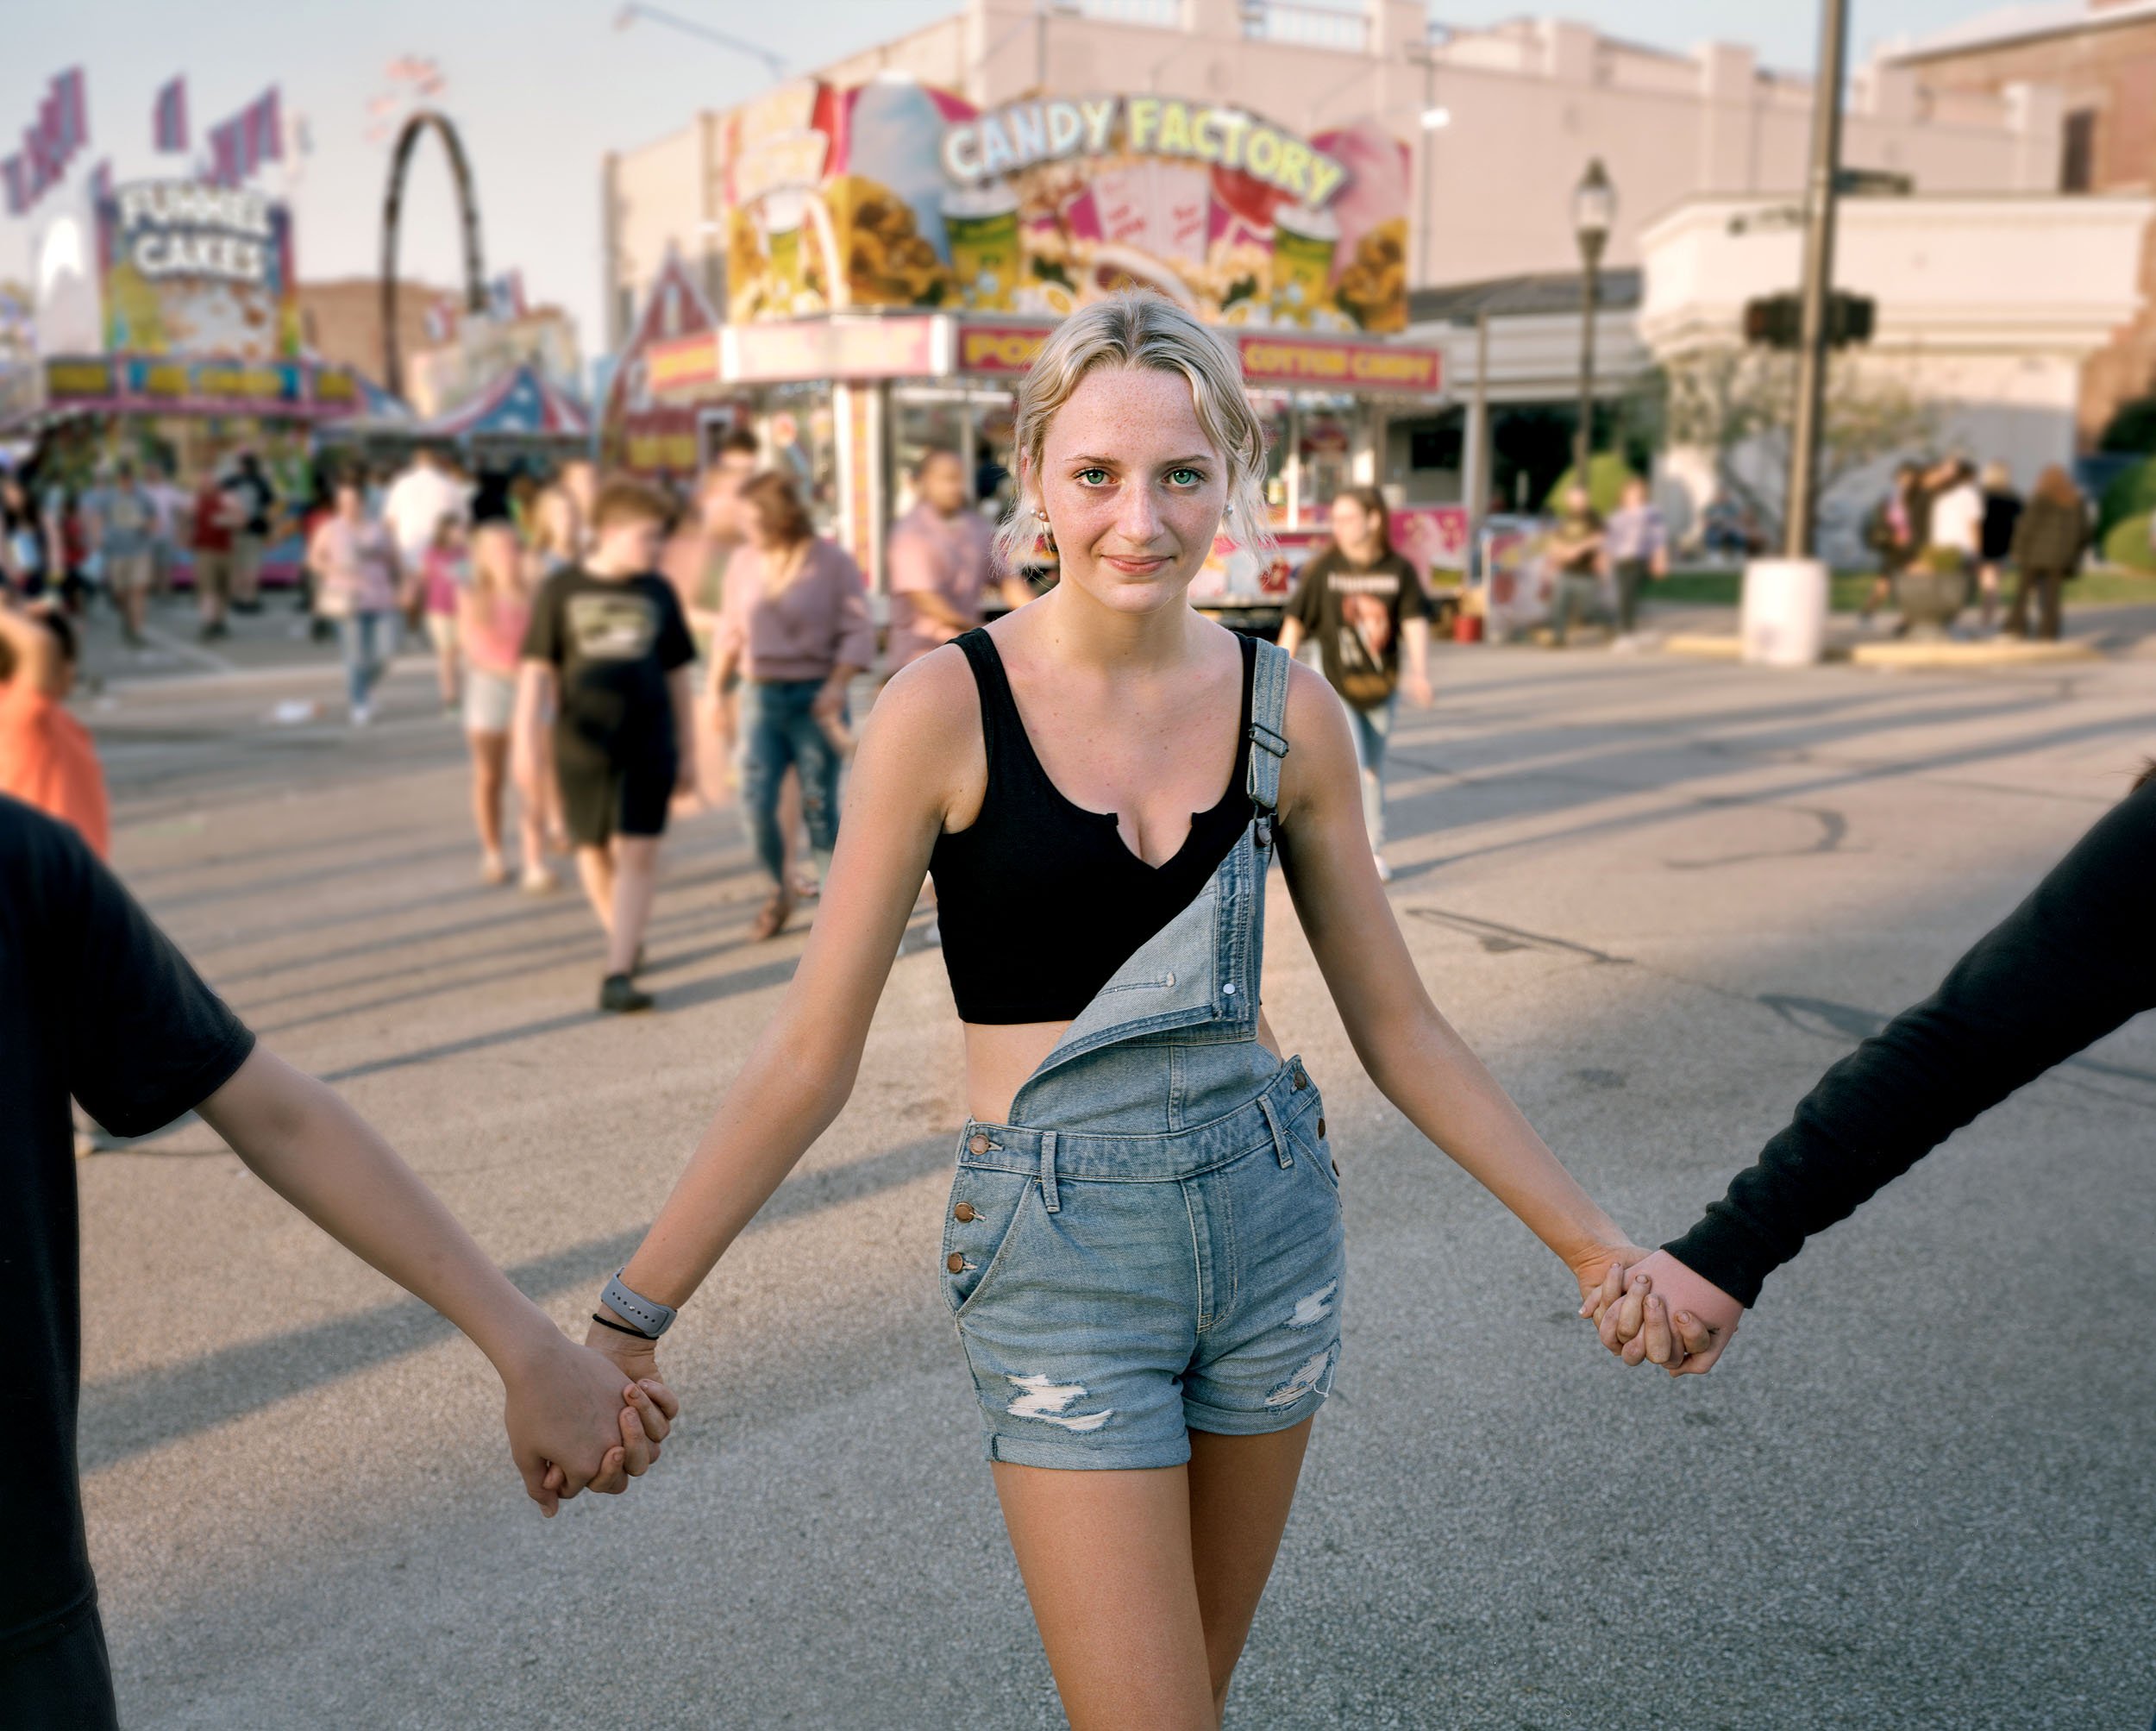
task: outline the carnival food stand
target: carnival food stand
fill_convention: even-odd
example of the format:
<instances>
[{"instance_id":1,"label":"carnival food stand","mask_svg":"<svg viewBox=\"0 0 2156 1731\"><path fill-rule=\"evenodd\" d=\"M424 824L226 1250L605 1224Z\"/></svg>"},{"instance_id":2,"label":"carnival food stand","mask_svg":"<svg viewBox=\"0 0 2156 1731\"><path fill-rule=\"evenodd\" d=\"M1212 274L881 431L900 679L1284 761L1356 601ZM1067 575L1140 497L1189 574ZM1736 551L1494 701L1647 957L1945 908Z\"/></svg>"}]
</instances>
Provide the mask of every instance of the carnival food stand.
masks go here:
<instances>
[{"instance_id":1,"label":"carnival food stand","mask_svg":"<svg viewBox=\"0 0 2156 1731\"><path fill-rule=\"evenodd\" d=\"M982 113L953 91L887 77L849 89L803 80L725 116L728 322L640 347L636 382L649 404L695 415L702 444L736 423L755 428L768 460L799 475L823 529L844 541L880 588L884 536L918 454L933 446L964 453L981 490L1008 469L1014 387L1060 318L1119 288L1151 288L1216 324L1240 354L1247 389L1269 431L1268 499L1282 554L1263 566L1223 544L1193 598L1220 612L1275 616L1300 555L1322 535L1330 499L1344 486L1388 484L1386 417L1403 404L1422 411L1445 390L1439 350L1404 344L1409 177L1406 147L1375 117L1307 136L1225 105L1149 94L1037 98ZM1424 564L1461 561L1466 515L1448 506L1400 512L1395 534Z\"/></svg>"},{"instance_id":2,"label":"carnival food stand","mask_svg":"<svg viewBox=\"0 0 2156 1731\"><path fill-rule=\"evenodd\" d=\"M308 492L311 442L318 429L361 412L372 388L354 372L303 354L288 211L254 191L170 179L121 184L91 206L95 267L79 285L79 304L53 322L88 336L82 352L46 354L34 367L28 400L11 417L10 429L35 441L43 469L82 487L102 465L125 458L191 491L228 453L254 448L287 500ZM262 567L266 580L289 578L297 564L296 545L271 548ZM186 576L189 559L181 548L174 575Z\"/></svg>"}]
</instances>

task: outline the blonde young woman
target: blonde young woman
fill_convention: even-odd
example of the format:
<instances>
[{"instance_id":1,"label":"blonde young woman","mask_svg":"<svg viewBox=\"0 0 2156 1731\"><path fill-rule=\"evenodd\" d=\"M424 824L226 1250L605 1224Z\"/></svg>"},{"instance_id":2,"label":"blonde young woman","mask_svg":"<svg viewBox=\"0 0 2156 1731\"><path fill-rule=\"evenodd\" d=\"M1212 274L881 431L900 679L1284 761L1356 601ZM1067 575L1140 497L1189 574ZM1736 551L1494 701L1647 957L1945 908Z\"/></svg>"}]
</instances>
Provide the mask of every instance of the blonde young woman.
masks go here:
<instances>
[{"instance_id":1,"label":"blonde young woman","mask_svg":"<svg viewBox=\"0 0 2156 1731\"><path fill-rule=\"evenodd\" d=\"M508 882L511 874L504 855L502 813L508 770L518 661L530 613L530 593L525 582L524 561L513 528L498 519L478 525L471 534L471 581L457 596L456 636L464 658L462 715L473 760L474 817L482 844L481 880L491 886ZM543 798L538 802L520 801L521 886L528 894L545 894L558 882L545 856Z\"/></svg>"},{"instance_id":2,"label":"blonde young woman","mask_svg":"<svg viewBox=\"0 0 2156 1731\"><path fill-rule=\"evenodd\" d=\"M938 1267L981 1406L998 1496L1065 1709L1075 1728L1214 1728L1287 1519L1313 1421L1335 1374L1344 1276L1338 1177L1318 1087L1260 1010L1263 890L1275 860L1353 1044L1381 1088L1418 1128L1491 1189L1595 1293L1608 1266L1645 1257L1575 1183L1430 1001L1397 930L1368 846L1350 724L1322 677L1201 618L1185 599L1219 529L1262 543L1263 442L1229 348L1165 298L1125 292L1066 319L1025 379L1016 417L1022 505L1006 543L1028 546L1044 517L1062 561L1056 592L924 657L890 682L864 729L824 905L791 988L643 1243L605 1289L589 1339L639 1377L655 1372L654 1340L849 1097L878 996L927 869L937 879L945 958L964 1028L968 1102Z\"/></svg>"}]
</instances>

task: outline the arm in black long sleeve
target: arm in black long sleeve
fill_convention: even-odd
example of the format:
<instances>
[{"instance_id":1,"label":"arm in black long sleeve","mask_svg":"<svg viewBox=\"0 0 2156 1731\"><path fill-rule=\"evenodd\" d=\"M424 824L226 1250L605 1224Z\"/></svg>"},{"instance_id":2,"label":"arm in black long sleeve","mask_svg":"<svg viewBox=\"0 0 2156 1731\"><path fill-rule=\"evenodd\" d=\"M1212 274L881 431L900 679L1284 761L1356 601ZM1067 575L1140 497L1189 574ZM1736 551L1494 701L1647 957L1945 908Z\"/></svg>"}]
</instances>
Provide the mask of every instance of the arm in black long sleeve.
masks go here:
<instances>
[{"instance_id":1,"label":"arm in black long sleeve","mask_svg":"<svg viewBox=\"0 0 2156 1731\"><path fill-rule=\"evenodd\" d=\"M1931 998L1907 1011L1828 1070L1796 1108L1792 1120L1688 1233L1664 1247L1671 1255L1749 1307L1768 1274L1797 1253L1808 1237L1841 1220L1967 1122L2156 1002L2156 782L2147 783L2103 818L2010 915L1963 956Z\"/></svg>"}]
</instances>

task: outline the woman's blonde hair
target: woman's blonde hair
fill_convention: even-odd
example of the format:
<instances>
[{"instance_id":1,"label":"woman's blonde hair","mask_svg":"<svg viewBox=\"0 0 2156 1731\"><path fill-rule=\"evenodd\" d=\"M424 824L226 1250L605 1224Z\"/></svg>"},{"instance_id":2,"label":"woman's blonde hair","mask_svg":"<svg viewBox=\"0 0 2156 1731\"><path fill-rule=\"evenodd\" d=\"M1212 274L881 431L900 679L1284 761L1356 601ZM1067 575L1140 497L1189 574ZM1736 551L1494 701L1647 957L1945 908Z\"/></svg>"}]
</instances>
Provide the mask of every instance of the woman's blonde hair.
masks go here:
<instances>
[{"instance_id":1,"label":"woman's blonde hair","mask_svg":"<svg viewBox=\"0 0 2156 1731\"><path fill-rule=\"evenodd\" d=\"M997 548L1006 569L1027 564L1044 523L1038 506L1047 427L1087 375L1102 367L1149 369L1180 374L1188 381L1199 424L1229 470L1224 521L1231 538L1263 559L1273 544L1263 493L1266 463L1263 430L1244 393L1239 360L1227 342L1191 312L1156 292L1123 289L1066 318L1048 339L1019 387L1014 422L1014 444L1021 480L1018 498L997 533Z\"/></svg>"}]
</instances>

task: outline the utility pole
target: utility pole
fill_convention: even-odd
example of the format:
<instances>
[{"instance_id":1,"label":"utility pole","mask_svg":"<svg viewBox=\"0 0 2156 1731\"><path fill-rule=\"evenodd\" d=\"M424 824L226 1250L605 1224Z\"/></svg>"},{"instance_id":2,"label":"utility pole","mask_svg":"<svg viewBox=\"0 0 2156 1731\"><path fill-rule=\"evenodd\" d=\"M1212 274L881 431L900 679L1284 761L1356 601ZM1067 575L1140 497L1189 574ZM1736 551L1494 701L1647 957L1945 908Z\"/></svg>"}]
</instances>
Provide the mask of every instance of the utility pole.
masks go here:
<instances>
[{"instance_id":1,"label":"utility pole","mask_svg":"<svg viewBox=\"0 0 2156 1731\"><path fill-rule=\"evenodd\" d=\"M1797 383L1784 520L1783 556L1790 559L1809 558L1814 531L1819 448L1823 413L1828 343L1827 317L1832 282L1846 38L1847 0L1821 0L1821 43L1815 86L1807 198Z\"/></svg>"}]
</instances>

